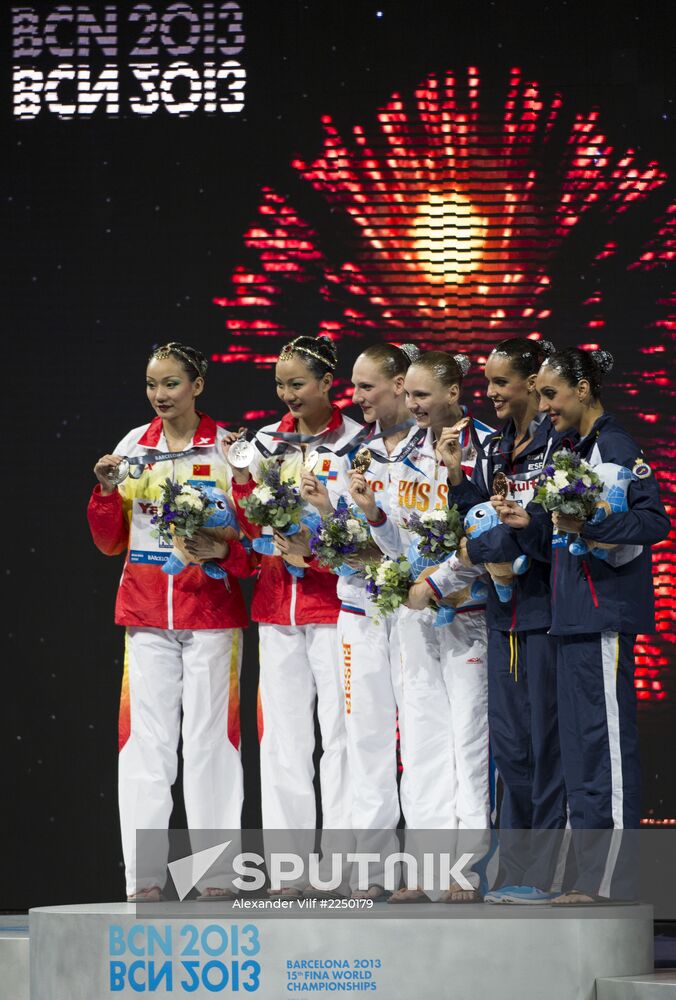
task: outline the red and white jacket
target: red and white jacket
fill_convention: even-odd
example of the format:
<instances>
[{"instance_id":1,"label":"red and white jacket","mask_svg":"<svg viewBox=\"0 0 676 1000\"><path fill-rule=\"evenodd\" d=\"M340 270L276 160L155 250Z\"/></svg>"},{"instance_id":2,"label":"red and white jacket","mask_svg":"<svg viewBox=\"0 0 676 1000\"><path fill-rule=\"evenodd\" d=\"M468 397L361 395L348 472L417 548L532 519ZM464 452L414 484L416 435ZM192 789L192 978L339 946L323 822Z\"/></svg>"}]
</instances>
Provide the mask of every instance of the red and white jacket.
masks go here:
<instances>
[{"instance_id":1,"label":"red and white jacket","mask_svg":"<svg viewBox=\"0 0 676 1000\"><path fill-rule=\"evenodd\" d=\"M263 556L252 602L252 619L260 623L283 625L336 624L341 604L336 593L337 577L329 570L318 565L315 560L309 561L303 577L299 578L289 574L280 556ZM273 439L274 431L295 433L296 427L292 414L287 413L280 422L263 427L255 436L256 456L251 466L252 479L242 485L232 482L232 495L238 506L238 516L247 534L253 538L261 534L261 527L248 522L239 505L240 500L250 494L255 486L261 463L271 455L280 463L284 478L299 483L303 462L301 445ZM314 472L327 486L334 508L340 495L348 490L350 461L347 453L341 456L335 454L357 436L362 427L334 405L331 419L323 434L307 446L307 451L320 450L320 460ZM315 512L311 506L308 511Z\"/></svg>"},{"instance_id":2,"label":"red and white jacket","mask_svg":"<svg viewBox=\"0 0 676 1000\"><path fill-rule=\"evenodd\" d=\"M107 555L126 554L116 602L115 621L119 625L178 630L196 630L246 627L247 621L246 607L236 577L247 577L252 573L251 559L238 539L231 541L228 556L219 563L229 574L218 581L209 577L196 565L189 565L177 576L162 573L162 564L168 556L167 546L154 536L151 522L162 485L168 477L176 482L216 486L227 494L230 489L230 472L219 441L226 432L207 416L200 413L200 422L190 446L195 452L178 459L149 464L139 479L127 478L111 495L102 495L98 483L89 500L88 519L93 539L98 548ZM115 447L115 454L132 457L149 452L169 452L160 417L150 423L133 430Z\"/></svg>"}]
</instances>

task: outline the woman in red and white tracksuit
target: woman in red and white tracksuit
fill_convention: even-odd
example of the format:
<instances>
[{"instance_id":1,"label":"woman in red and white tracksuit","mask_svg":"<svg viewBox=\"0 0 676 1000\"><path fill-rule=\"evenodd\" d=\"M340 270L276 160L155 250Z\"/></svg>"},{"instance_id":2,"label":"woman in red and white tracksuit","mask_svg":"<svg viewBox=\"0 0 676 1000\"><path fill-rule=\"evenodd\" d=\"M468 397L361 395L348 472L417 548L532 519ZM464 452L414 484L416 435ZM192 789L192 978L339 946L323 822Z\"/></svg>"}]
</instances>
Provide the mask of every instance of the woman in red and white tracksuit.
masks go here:
<instances>
[{"instance_id":1,"label":"woman in red and white tracksuit","mask_svg":"<svg viewBox=\"0 0 676 1000\"><path fill-rule=\"evenodd\" d=\"M260 751L262 816L265 829L312 830L316 825L313 754L315 749L314 712L316 700L323 750L320 766L321 805L324 829L349 830L351 825L351 795L348 781L343 689L338 662L336 627L340 606L336 591L337 577L312 560L306 528L298 535L287 538L275 531L275 543L280 555L263 556L252 604L252 618L259 623L261 736ZM284 479L300 484L306 451L320 454L314 473L326 485L335 507L340 493L346 493L349 443L360 432L360 426L331 404L329 395L337 362L334 345L326 338L299 337L283 348L275 369L277 394L290 410L280 421L262 428L254 437L256 456L249 469L233 469L233 496L238 503L253 491L262 460L274 458L280 465ZM289 573L281 556L306 563L302 578ZM248 522L240 508L241 523L253 538L262 530ZM301 879L296 887L287 883L288 890L296 890L308 882Z\"/></svg>"},{"instance_id":2,"label":"woman in red and white tracksuit","mask_svg":"<svg viewBox=\"0 0 676 1000\"><path fill-rule=\"evenodd\" d=\"M421 610L401 608L398 621L400 651L399 720L403 772L400 790L402 808L408 827L414 830L437 829L482 830L488 828L490 808L486 673L486 631L484 609L480 604L460 610L451 626L434 627L435 612L427 609L433 591L424 583L419 584L424 597L416 604ZM407 552L412 536L404 524L410 511L424 512L447 506L447 472L436 451L442 434L467 414L459 404L460 387L469 359L440 352L427 352L412 363L405 377L406 402L418 426L415 446L391 472L389 516L376 508L373 496L357 473L352 475L352 496L372 524L372 535L384 553L393 559ZM477 457L476 447L492 430L474 419L463 429L463 466L470 472ZM454 556L449 566L460 590L482 573L481 568L465 569ZM414 901L423 895L414 886L394 894L392 902Z\"/></svg>"},{"instance_id":3,"label":"woman in red and white tracksuit","mask_svg":"<svg viewBox=\"0 0 676 1000\"><path fill-rule=\"evenodd\" d=\"M161 851L151 864L144 858L137 872L137 830L166 830L172 809L171 787L176 777L178 736L183 738L183 786L188 827L195 830L240 829L243 788L239 746L239 674L246 610L236 577L250 575L249 559L237 537L227 542L217 530L199 532L185 545L186 560L217 562L227 575L213 580L197 565L189 565L175 577L161 571L170 551L154 535L152 520L164 480L213 486L227 492L231 477L219 444L225 432L194 406L203 390L207 361L196 349L172 342L152 353L146 372L146 391L157 418L127 434L110 455L101 456L94 469L98 482L89 501L88 518L95 545L108 556L126 553L116 604L115 621L126 628L125 668L120 713L119 804L128 898L147 901L158 899L166 874ZM199 884L205 897L228 897L231 878L224 871ZM113 486L116 471L125 458L144 458L131 468L142 473Z\"/></svg>"}]
</instances>

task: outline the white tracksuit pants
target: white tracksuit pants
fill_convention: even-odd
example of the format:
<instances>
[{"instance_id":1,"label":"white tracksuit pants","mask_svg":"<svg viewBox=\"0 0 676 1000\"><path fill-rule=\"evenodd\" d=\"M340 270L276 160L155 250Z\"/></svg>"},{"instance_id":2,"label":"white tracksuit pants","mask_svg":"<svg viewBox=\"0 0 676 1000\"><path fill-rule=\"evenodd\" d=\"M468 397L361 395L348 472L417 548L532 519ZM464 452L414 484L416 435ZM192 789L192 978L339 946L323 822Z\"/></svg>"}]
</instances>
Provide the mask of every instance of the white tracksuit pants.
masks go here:
<instances>
[{"instance_id":1,"label":"white tracksuit pants","mask_svg":"<svg viewBox=\"0 0 676 1000\"><path fill-rule=\"evenodd\" d=\"M320 780L323 826L327 829L349 829L351 802L348 780L343 688L339 672L335 626L322 624L291 626L260 624L259 628L260 648L260 678L259 685L263 731L260 746L262 814L264 828L285 830L316 829L313 755L315 746L314 711L316 698L323 750L320 766Z\"/></svg>"},{"instance_id":2,"label":"white tracksuit pants","mask_svg":"<svg viewBox=\"0 0 676 1000\"><path fill-rule=\"evenodd\" d=\"M345 702L348 762L352 792L352 825L356 835L355 851L366 853L377 853L384 857L399 850L395 832L400 814L397 780L396 743L397 710L392 677L395 663L397 676L399 669L398 633L395 615L376 625L373 619L341 610L338 621L338 642L342 665ZM385 882L383 865L371 862L368 871L368 884L382 886ZM352 888L358 888L358 870L355 865L351 876Z\"/></svg>"},{"instance_id":3,"label":"white tracksuit pants","mask_svg":"<svg viewBox=\"0 0 676 1000\"><path fill-rule=\"evenodd\" d=\"M401 673L398 684L399 720L403 772L400 788L401 803L407 827L415 829L486 829L489 825L489 752L487 710L486 640L485 618L482 612L459 613L452 625L434 628L435 611L413 611L405 607L400 610L398 622L401 657Z\"/></svg>"},{"instance_id":4,"label":"white tracksuit pants","mask_svg":"<svg viewBox=\"0 0 676 1000\"><path fill-rule=\"evenodd\" d=\"M136 830L167 830L173 806L171 788L176 778L178 737L183 736L183 789L188 828L198 830L236 830L240 829L243 787L240 753L228 738L228 715L232 684L241 667L242 633L240 629L196 630L162 630L151 628L127 628L127 647L130 707L130 735L119 754L119 806L128 895L155 885L162 886L166 879L166 858L154 853L152 871L145 860L137 880ZM207 873L200 886L227 887L229 877Z\"/></svg>"}]
</instances>

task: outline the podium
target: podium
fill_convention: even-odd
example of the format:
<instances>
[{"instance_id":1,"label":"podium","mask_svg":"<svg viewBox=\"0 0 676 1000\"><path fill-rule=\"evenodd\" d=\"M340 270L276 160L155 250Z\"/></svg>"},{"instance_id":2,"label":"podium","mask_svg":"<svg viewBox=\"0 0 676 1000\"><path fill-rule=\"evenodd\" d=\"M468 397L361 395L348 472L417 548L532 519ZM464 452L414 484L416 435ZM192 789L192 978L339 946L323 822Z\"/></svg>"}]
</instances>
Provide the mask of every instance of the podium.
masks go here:
<instances>
[{"instance_id":1,"label":"podium","mask_svg":"<svg viewBox=\"0 0 676 1000\"><path fill-rule=\"evenodd\" d=\"M152 994L156 997L210 997L236 994L269 1000L306 995L368 994L388 1000L476 1000L493 996L508 1000L595 1000L597 978L640 976L653 971L653 911L646 905L575 908L429 904L413 906L378 904L376 913L334 909L301 909L294 901L282 912L270 913L247 902L246 909L233 904L143 904L96 904L37 908L30 911L30 1000L94 1000Z\"/></svg>"}]
</instances>

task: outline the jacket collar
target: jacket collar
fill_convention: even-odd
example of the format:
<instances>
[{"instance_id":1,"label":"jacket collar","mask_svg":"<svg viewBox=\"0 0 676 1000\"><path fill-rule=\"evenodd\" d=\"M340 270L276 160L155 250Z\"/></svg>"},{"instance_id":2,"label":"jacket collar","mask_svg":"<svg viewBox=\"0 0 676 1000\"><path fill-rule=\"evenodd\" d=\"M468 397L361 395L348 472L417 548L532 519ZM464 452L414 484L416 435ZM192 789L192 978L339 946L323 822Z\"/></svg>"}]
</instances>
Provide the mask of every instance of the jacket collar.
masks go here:
<instances>
[{"instance_id":1,"label":"jacket collar","mask_svg":"<svg viewBox=\"0 0 676 1000\"><path fill-rule=\"evenodd\" d=\"M333 404L331 417L327 426L320 434L326 434L338 429L342 426L343 422L342 411L337 405ZM285 432L295 432L297 429L296 424L296 420L291 412L287 412L282 418L277 428L278 431Z\"/></svg>"},{"instance_id":2,"label":"jacket collar","mask_svg":"<svg viewBox=\"0 0 676 1000\"><path fill-rule=\"evenodd\" d=\"M211 417L198 411L200 421L192 439L191 447L210 447L216 443L217 435L217 424ZM163 432L161 417L155 417L140 438L138 444L142 446L157 449Z\"/></svg>"}]
</instances>

